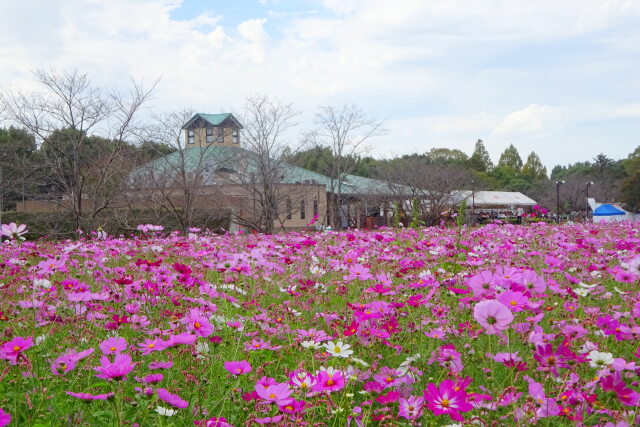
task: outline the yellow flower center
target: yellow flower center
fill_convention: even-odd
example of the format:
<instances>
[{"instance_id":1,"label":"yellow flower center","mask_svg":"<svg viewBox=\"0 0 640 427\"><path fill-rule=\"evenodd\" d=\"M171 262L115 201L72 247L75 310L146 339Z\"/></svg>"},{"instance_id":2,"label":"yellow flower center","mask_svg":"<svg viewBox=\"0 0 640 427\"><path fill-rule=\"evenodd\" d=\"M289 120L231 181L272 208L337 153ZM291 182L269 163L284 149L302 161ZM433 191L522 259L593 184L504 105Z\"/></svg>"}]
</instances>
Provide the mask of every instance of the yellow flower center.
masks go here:
<instances>
[{"instance_id":1,"label":"yellow flower center","mask_svg":"<svg viewBox=\"0 0 640 427\"><path fill-rule=\"evenodd\" d=\"M194 324L194 328L196 328L197 329L201 327L201 324L199 322L195 322Z\"/></svg>"},{"instance_id":2,"label":"yellow flower center","mask_svg":"<svg viewBox=\"0 0 640 427\"><path fill-rule=\"evenodd\" d=\"M154 348L155 346L155 344L154 343L150 343L149 345L148 343L148 348Z\"/></svg>"},{"instance_id":3,"label":"yellow flower center","mask_svg":"<svg viewBox=\"0 0 640 427\"><path fill-rule=\"evenodd\" d=\"M17 345L14 345L13 350L15 352L17 352L21 350L21 347Z\"/></svg>"},{"instance_id":4,"label":"yellow flower center","mask_svg":"<svg viewBox=\"0 0 640 427\"><path fill-rule=\"evenodd\" d=\"M116 349L113 345L111 348L110 346L110 351L116 351Z\"/></svg>"},{"instance_id":5,"label":"yellow flower center","mask_svg":"<svg viewBox=\"0 0 640 427\"><path fill-rule=\"evenodd\" d=\"M334 348L334 352L339 353L342 351L340 347L336 346Z\"/></svg>"},{"instance_id":6,"label":"yellow flower center","mask_svg":"<svg viewBox=\"0 0 640 427\"><path fill-rule=\"evenodd\" d=\"M446 408L450 406L449 405L450 403L448 399L442 399L441 404L442 406Z\"/></svg>"},{"instance_id":7,"label":"yellow flower center","mask_svg":"<svg viewBox=\"0 0 640 427\"><path fill-rule=\"evenodd\" d=\"M275 399L276 397L277 396L273 393L272 393L268 396L272 399Z\"/></svg>"}]
</instances>

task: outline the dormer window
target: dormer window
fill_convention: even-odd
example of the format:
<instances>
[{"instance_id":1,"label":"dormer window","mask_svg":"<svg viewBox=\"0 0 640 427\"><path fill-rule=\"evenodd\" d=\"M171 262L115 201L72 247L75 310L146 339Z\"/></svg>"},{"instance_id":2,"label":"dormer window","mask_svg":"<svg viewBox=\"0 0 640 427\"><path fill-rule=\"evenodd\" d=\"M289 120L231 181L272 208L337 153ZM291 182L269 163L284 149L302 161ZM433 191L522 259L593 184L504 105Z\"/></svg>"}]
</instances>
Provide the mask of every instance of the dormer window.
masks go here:
<instances>
[{"instance_id":1,"label":"dormer window","mask_svg":"<svg viewBox=\"0 0 640 427\"><path fill-rule=\"evenodd\" d=\"M232 133L233 141L234 144L238 144L239 142L239 131L238 129L234 129Z\"/></svg>"},{"instance_id":2,"label":"dormer window","mask_svg":"<svg viewBox=\"0 0 640 427\"><path fill-rule=\"evenodd\" d=\"M195 144L195 131L193 130L188 130L188 141L187 139L188 144Z\"/></svg>"},{"instance_id":3,"label":"dormer window","mask_svg":"<svg viewBox=\"0 0 640 427\"><path fill-rule=\"evenodd\" d=\"M217 130L217 142L219 143L223 143L224 141L224 130L222 127L218 127Z\"/></svg>"},{"instance_id":4,"label":"dormer window","mask_svg":"<svg viewBox=\"0 0 640 427\"><path fill-rule=\"evenodd\" d=\"M213 143L214 139L214 129L212 128L206 128L206 143L208 144Z\"/></svg>"}]
</instances>

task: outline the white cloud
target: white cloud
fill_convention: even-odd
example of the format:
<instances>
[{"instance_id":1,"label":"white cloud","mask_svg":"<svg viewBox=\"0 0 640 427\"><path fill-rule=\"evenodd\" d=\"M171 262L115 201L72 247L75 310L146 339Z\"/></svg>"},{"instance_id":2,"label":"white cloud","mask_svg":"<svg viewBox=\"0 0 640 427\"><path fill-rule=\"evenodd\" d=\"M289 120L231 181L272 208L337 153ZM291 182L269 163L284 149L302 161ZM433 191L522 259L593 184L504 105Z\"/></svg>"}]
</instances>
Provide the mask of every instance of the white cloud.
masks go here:
<instances>
[{"instance_id":1,"label":"white cloud","mask_svg":"<svg viewBox=\"0 0 640 427\"><path fill-rule=\"evenodd\" d=\"M546 105L532 104L523 109L509 113L493 130L493 134L499 136L535 136L544 134L554 128L557 128L563 118L563 109Z\"/></svg>"},{"instance_id":2,"label":"white cloud","mask_svg":"<svg viewBox=\"0 0 640 427\"><path fill-rule=\"evenodd\" d=\"M584 120L638 117L640 106L628 102L628 94L638 89L637 70L638 30L626 31L628 27L640 28L640 0L545 0L517 2L500 0L399 0L324 0L325 12L277 15L277 2L270 2L269 21L256 10L257 16L246 16L242 22L228 23L216 11L204 12L190 20L174 20L171 14L183 4L181 0L24 0L0 2L0 81L3 88L9 85L29 90L35 87L29 71L36 68L81 69L100 85L125 86L131 76L149 81L162 77L153 106L161 110L188 107L214 112L241 106L244 95L259 92L295 103L305 111L307 124L317 105L353 102L387 120L388 135L375 144L396 149L424 151L425 145L445 144L466 149L478 138L496 138L496 147L508 138L548 137L552 147L555 136ZM541 50L552 50L555 41L577 40L581 37L601 37L603 53L593 52L571 63L544 59L545 75L538 75L524 66L514 71L509 62L498 63L503 52L517 52L522 59L536 54L520 49L526 43L547 43ZM580 80L584 70L591 80Z\"/></svg>"}]
</instances>

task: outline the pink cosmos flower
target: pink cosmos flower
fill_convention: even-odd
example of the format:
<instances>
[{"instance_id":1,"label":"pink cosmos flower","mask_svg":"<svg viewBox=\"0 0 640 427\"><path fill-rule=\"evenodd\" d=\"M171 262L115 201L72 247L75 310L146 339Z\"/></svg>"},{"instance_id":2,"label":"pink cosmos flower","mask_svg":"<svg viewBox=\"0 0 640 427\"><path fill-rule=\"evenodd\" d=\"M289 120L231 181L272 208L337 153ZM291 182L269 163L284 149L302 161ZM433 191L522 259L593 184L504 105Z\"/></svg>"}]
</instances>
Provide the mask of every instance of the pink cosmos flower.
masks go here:
<instances>
[{"instance_id":1,"label":"pink cosmos flower","mask_svg":"<svg viewBox=\"0 0 640 427\"><path fill-rule=\"evenodd\" d=\"M23 240L22 236L27 233L27 229L25 224L20 224L19 226L13 222L9 224L2 224L0 234L14 240L18 239Z\"/></svg>"},{"instance_id":2,"label":"pink cosmos flower","mask_svg":"<svg viewBox=\"0 0 640 427\"><path fill-rule=\"evenodd\" d=\"M266 425L270 424L279 425L280 421L283 419L284 415L277 415L279 416L268 417L258 418L254 419L255 422L260 425Z\"/></svg>"},{"instance_id":3,"label":"pink cosmos flower","mask_svg":"<svg viewBox=\"0 0 640 427\"><path fill-rule=\"evenodd\" d=\"M140 383L150 384L154 384L162 381L164 378L163 374L153 374L145 376L144 378L136 377L134 379Z\"/></svg>"},{"instance_id":4,"label":"pink cosmos flower","mask_svg":"<svg viewBox=\"0 0 640 427\"><path fill-rule=\"evenodd\" d=\"M435 415L449 415L453 420L460 421L465 420L460 412L467 412L473 409L473 406L467 402L467 395L463 388L457 387L454 380L446 379L437 387L432 383L427 384L424 394L424 399L427 403L427 408L431 410Z\"/></svg>"},{"instance_id":5,"label":"pink cosmos flower","mask_svg":"<svg viewBox=\"0 0 640 427\"><path fill-rule=\"evenodd\" d=\"M158 397L165 402L175 407L182 409L189 407L189 403L181 398L180 396L172 394L163 388L158 388L157 393Z\"/></svg>"},{"instance_id":6,"label":"pink cosmos flower","mask_svg":"<svg viewBox=\"0 0 640 427\"><path fill-rule=\"evenodd\" d=\"M473 291L475 296L480 296L487 295L491 296L494 295L495 291L493 287L494 277L493 273L491 271L485 270L471 277L466 283Z\"/></svg>"},{"instance_id":7,"label":"pink cosmos flower","mask_svg":"<svg viewBox=\"0 0 640 427\"><path fill-rule=\"evenodd\" d=\"M166 344L163 340L159 339L147 339L142 343L138 343L139 350L142 350L142 355L146 355L152 352L161 351L166 348Z\"/></svg>"},{"instance_id":8,"label":"pink cosmos flower","mask_svg":"<svg viewBox=\"0 0 640 427\"><path fill-rule=\"evenodd\" d=\"M346 383L345 378L341 371L327 371L323 370L318 373L317 378L317 383L313 386L313 390L319 392L327 391L331 392L340 390L344 388Z\"/></svg>"},{"instance_id":9,"label":"pink cosmos flower","mask_svg":"<svg viewBox=\"0 0 640 427\"><path fill-rule=\"evenodd\" d=\"M66 390L66 394L75 397L79 399L88 401L101 400L106 400L111 397L115 394L112 392L104 394L94 395L86 393L78 393L67 391Z\"/></svg>"},{"instance_id":10,"label":"pink cosmos flower","mask_svg":"<svg viewBox=\"0 0 640 427\"><path fill-rule=\"evenodd\" d=\"M194 425L196 425L208 427L234 427L234 426L228 423L225 417L213 417L211 418L206 420L200 421L194 421Z\"/></svg>"},{"instance_id":11,"label":"pink cosmos flower","mask_svg":"<svg viewBox=\"0 0 640 427\"><path fill-rule=\"evenodd\" d=\"M185 324L188 331L192 331L199 336L206 337L210 335L213 331L213 326L205 315L203 315L199 309L191 309L189 313L185 317L181 319L182 323Z\"/></svg>"},{"instance_id":12,"label":"pink cosmos flower","mask_svg":"<svg viewBox=\"0 0 640 427\"><path fill-rule=\"evenodd\" d=\"M103 354L107 355L119 353L123 351L127 348L127 343L125 339L120 337L113 337L105 340L100 343L99 347Z\"/></svg>"},{"instance_id":13,"label":"pink cosmos flower","mask_svg":"<svg viewBox=\"0 0 640 427\"><path fill-rule=\"evenodd\" d=\"M106 379L113 379L120 380L125 378L127 374L131 372L135 366L132 362L131 356L120 353L115 356L114 362L111 362L106 356L102 356L100 360L101 366L93 368L98 372L95 377Z\"/></svg>"},{"instance_id":14,"label":"pink cosmos flower","mask_svg":"<svg viewBox=\"0 0 640 427\"><path fill-rule=\"evenodd\" d=\"M357 279L362 281L367 280L373 279L375 277L369 273L369 269L359 264L357 264L350 267L348 276L344 276L344 280L350 282Z\"/></svg>"},{"instance_id":15,"label":"pink cosmos flower","mask_svg":"<svg viewBox=\"0 0 640 427\"><path fill-rule=\"evenodd\" d=\"M288 399L292 392L290 389L288 384L284 383L278 383L265 387L260 384L256 384L255 390L259 397L265 400L270 402L274 402L277 404L286 403Z\"/></svg>"},{"instance_id":16,"label":"pink cosmos flower","mask_svg":"<svg viewBox=\"0 0 640 427\"><path fill-rule=\"evenodd\" d=\"M487 300L479 303L474 307L474 318L484 327L487 334L495 334L507 328L509 324L513 321L514 317L511 311L503 304L495 300Z\"/></svg>"},{"instance_id":17,"label":"pink cosmos flower","mask_svg":"<svg viewBox=\"0 0 640 427\"><path fill-rule=\"evenodd\" d=\"M170 362L153 362L149 363L148 367L150 370L161 369L170 369L173 365L173 363L169 361Z\"/></svg>"},{"instance_id":18,"label":"pink cosmos flower","mask_svg":"<svg viewBox=\"0 0 640 427\"><path fill-rule=\"evenodd\" d=\"M78 361L82 360L90 355L94 352L94 348L91 348L77 353L71 352L67 353L55 359L51 366L51 370L54 375L63 374L70 371L74 369Z\"/></svg>"},{"instance_id":19,"label":"pink cosmos flower","mask_svg":"<svg viewBox=\"0 0 640 427\"><path fill-rule=\"evenodd\" d=\"M183 332L179 334L175 335L171 335L168 340L164 342L165 349L179 345L191 345L195 343L197 339L196 335Z\"/></svg>"},{"instance_id":20,"label":"pink cosmos flower","mask_svg":"<svg viewBox=\"0 0 640 427\"><path fill-rule=\"evenodd\" d=\"M241 361L224 361L224 367L227 371L236 376L246 373L252 372L252 368L248 361L243 360Z\"/></svg>"},{"instance_id":21,"label":"pink cosmos flower","mask_svg":"<svg viewBox=\"0 0 640 427\"><path fill-rule=\"evenodd\" d=\"M497 299L501 303L507 307L514 312L518 312L522 311L527 307L529 299L521 292L508 290L498 295Z\"/></svg>"},{"instance_id":22,"label":"pink cosmos flower","mask_svg":"<svg viewBox=\"0 0 640 427\"><path fill-rule=\"evenodd\" d=\"M637 406L640 400L640 393L637 392L627 387L625 383L622 379L620 373L617 372L600 379L600 385L603 391L611 391L615 393L617 397L623 405L634 407Z\"/></svg>"},{"instance_id":23,"label":"pink cosmos flower","mask_svg":"<svg viewBox=\"0 0 640 427\"><path fill-rule=\"evenodd\" d=\"M0 408L0 427L3 427L9 425L11 421L11 415L3 410L4 409Z\"/></svg>"},{"instance_id":24,"label":"pink cosmos flower","mask_svg":"<svg viewBox=\"0 0 640 427\"><path fill-rule=\"evenodd\" d=\"M421 397L411 396L407 399L401 398L399 400L399 416L409 420L413 420L417 418L421 415L422 408L424 404L424 399Z\"/></svg>"},{"instance_id":25,"label":"pink cosmos flower","mask_svg":"<svg viewBox=\"0 0 640 427\"><path fill-rule=\"evenodd\" d=\"M5 343L0 346L0 359L4 359L9 361L11 365L16 365L19 357L23 352L33 346L33 337L22 338L24 337L16 337L10 341Z\"/></svg>"}]
</instances>

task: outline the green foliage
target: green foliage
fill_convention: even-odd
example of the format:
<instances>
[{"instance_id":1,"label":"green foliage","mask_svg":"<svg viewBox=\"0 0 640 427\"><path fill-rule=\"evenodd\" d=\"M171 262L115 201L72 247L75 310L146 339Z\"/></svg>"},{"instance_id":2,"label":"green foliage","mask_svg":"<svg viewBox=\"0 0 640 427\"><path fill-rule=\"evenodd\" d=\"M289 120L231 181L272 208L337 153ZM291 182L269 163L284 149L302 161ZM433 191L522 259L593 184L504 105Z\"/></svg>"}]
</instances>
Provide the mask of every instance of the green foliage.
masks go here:
<instances>
[{"instance_id":1,"label":"green foliage","mask_svg":"<svg viewBox=\"0 0 640 427\"><path fill-rule=\"evenodd\" d=\"M465 153L458 149L440 148L432 148L426 155L427 160L430 162L444 164L448 164L469 165L469 157Z\"/></svg>"},{"instance_id":2,"label":"green foliage","mask_svg":"<svg viewBox=\"0 0 640 427\"><path fill-rule=\"evenodd\" d=\"M411 221L409 225L412 228L420 228L425 224L421 217L421 204L419 199L415 198L412 201Z\"/></svg>"},{"instance_id":3,"label":"green foliage","mask_svg":"<svg viewBox=\"0 0 640 427\"><path fill-rule=\"evenodd\" d=\"M475 145L475 148L473 153L469 160L469 162L472 168L479 172L488 172L492 170L494 166L492 162L489 154L484 145L482 140L478 139Z\"/></svg>"},{"instance_id":4,"label":"green foliage","mask_svg":"<svg viewBox=\"0 0 640 427\"><path fill-rule=\"evenodd\" d=\"M512 144L510 144L501 155L498 163L498 167L505 169L509 171L514 174L519 173L522 169L523 164L520 156L516 147Z\"/></svg>"},{"instance_id":5,"label":"green foliage","mask_svg":"<svg viewBox=\"0 0 640 427\"><path fill-rule=\"evenodd\" d=\"M543 179L547 178L547 172L546 168L542 163L539 157L536 153L532 151L529 155L525 164L522 169L522 175L532 181Z\"/></svg>"},{"instance_id":6,"label":"green foliage","mask_svg":"<svg viewBox=\"0 0 640 427\"><path fill-rule=\"evenodd\" d=\"M625 209L629 211L636 212L640 211L640 169L638 169L624 181L621 189L622 201Z\"/></svg>"},{"instance_id":7,"label":"green foliage","mask_svg":"<svg viewBox=\"0 0 640 427\"><path fill-rule=\"evenodd\" d=\"M394 214L392 220L392 226L394 227L398 227L400 226L401 212L400 203L396 201L396 202L393 203L394 209Z\"/></svg>"}]
</instances>

